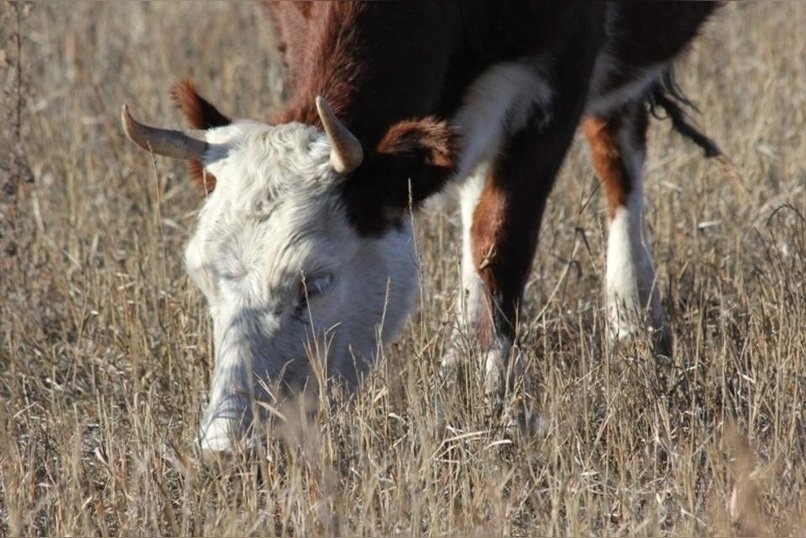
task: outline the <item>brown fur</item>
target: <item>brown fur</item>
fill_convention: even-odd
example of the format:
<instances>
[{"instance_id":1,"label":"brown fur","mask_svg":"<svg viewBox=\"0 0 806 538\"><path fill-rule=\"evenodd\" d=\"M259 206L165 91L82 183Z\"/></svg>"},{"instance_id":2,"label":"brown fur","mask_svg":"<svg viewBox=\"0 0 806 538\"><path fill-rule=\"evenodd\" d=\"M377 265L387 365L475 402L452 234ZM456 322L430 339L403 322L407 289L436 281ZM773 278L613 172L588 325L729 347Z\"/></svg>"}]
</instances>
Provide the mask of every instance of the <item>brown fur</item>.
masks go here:
<instances>
[{"instance_id":1,"label":"brown fur","mask_svg":"<svg viewBox=\"0 0 806 538\"><path fill-rule=\"evenodd\" d=\"M271 120L277 123L298 121L316 126L320 125L314 102L317 95L325 97L337 115L358 137L366 147L372 148L379 142L391 125L404 120L425 117L434 113L443 88L451 48L452 32L443 26L441 19L452 11L452 3L421 3L399 2L378 4L358 2L322 2L313 6L308 27L287 38L286 56L293 81L293 94L287 107ZM281 34L293 34L290 28L281 29ZM285 5L284 12L293 11Z\"/></svg>"},{"instance_id":2,"label":"brown fur","mask_svg":"<svg viewBox=\"0 0 806 538\"><path fill-rule=\"evenodd\" d=\"M632 190L631 179L625 162L625 158L618 136L626 128L636 149L643 150L646 145L646 133L648 122L647 112L641 103L618 110L606 117L592 116L585 119L582 124L583 130L591 148L593 163L600 181L603 186L607 201L609 218L613 218L617 209L626 205L628 196Z\"/></svg>"},{"instance_id":3,"label":"brown fur","mask_svg":"<svg viewBox=\"0 0 806 538\"><path fill-rule=\"evenodd\" d=\"M194 83L189 79L181 79L173 88L171 92L171 97L186 117L193 128L200 129L208 129L229 124L232 121L224 115L213 105L197 93Z\"/></svg>"},{"instance_id":4,"label":"brown fur","mask_svg":"<svg viewBox=\"0 0 806 538\"><path fill-rule=\"evenodd\" d=\"M297 73L304 64L308 48L310 22L314 9L318 3L305 1L271 1L269 12L278 33L278 48L282 54L285 65L289 68L289 85L293 91L297 77Z\"/></svg>"},{"instance_id":5,"label":"brown fur","mask_svg":"<svg viewBox=\"0 0 806 538\"><path fill-rule=\"evenodd\" d=\"M392 126L378 145L376 151L368 153L363 164L344 185L344 195L348 207L361 207L364 211L352 213L353 222L361 234L378 234L403 215L410 207L415 208L424 200L442 189L445 183L454 173L456 146L456 136L446 122L440 122L430 117L419 121L403 121Z\"/></svg>"}]
</instances>

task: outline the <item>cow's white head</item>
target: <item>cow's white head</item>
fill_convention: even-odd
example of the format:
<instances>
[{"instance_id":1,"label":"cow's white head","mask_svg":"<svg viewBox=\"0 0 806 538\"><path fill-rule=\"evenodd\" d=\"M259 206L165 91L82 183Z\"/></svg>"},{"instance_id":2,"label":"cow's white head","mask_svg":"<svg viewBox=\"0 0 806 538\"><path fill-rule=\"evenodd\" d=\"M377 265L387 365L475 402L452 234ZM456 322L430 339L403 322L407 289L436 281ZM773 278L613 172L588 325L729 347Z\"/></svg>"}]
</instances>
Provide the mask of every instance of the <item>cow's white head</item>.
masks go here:
<instances>
[{"instance_id":1,"label":"cow's white head","mask_svg":"<svg viewBox=\"0 0 806 538\"><path fill-rule=\"evenodd\" d=\"M208 405L199 429L203 451L230 450L233 440L247 440L260 401L271 401L313 383L311 360L320 360L327 375L352 387L373 359L379 345L397 335L413 305L417 273L411 226L405 215L408 208L441 188L451 171L453 140L448 127L432 120L404 122L391 127L380 144L366 151L333 113L324 98L315 102L322 127L298 123L276 125L244 120L231 122L197 94L190 83L181 83L174 95L197 130L180 132L153 128L137 123L123 107L123 126L133 142L155 153L193 161L196 173L216 182L200 212L196 230L185 251L186 270L207 298L214 324L215 364Z\"/></svg>"}]
</instances>

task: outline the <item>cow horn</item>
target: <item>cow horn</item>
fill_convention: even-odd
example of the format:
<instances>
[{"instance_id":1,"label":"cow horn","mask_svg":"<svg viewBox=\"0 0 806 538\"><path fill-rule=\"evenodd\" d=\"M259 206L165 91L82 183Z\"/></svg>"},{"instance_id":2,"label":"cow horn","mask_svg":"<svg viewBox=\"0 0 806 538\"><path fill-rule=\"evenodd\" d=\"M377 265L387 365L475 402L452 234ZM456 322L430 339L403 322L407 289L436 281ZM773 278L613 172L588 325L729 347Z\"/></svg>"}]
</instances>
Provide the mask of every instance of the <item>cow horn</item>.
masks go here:
<instances>
[{"instance_id":1,"label":"cow horn","mask_svg":"<svg viewBox=\"0 0 806 538\"><path fill-rule=\"evenodd\" d=\"M156 128L139 123L131 115L127 105L123 105L121 113L121 119L125 133L129 139L142 148L157 154L179 159L190 159L201 160L208 146L207 142L203 138L203 130L197 130L179 131Z\"/></svg>"},{"instance_id":2,"label":"cow horn","mask_svg":"<svg viewBox=\"0 0 806 538\"><path fill-rule=\"evenodd\" d=\"M316 101L317 110L325 131L333 146L330 156L331 164L336 172L343 174L351 172L358 168L363 160L363 150L360 142L335 115L327 101L322 96L317 96Z\"/></svg>"}]
</instances>

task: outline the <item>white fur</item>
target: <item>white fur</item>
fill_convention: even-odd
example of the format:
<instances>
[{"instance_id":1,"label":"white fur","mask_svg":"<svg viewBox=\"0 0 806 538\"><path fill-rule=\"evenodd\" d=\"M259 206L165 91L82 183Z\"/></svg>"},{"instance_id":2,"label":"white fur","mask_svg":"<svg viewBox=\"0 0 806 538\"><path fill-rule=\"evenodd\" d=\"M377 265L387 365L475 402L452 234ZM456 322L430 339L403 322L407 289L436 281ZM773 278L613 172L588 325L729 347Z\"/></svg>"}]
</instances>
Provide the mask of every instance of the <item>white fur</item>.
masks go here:
<instances>
[{"instance_id":1,"label":"white fur","mask_svg":"<svg viewBox=\"0 0 806 538\"><path fill-rule=\"evenodd\" d=\"M627 165L632 185L626 207L617 208L609 225L607 249L605 295L611 337L621 340L631 337L647 325L647 313L651 327L662 330L666 324L660 303L650 249L650 241L643 217L643 194L642 179L643 153L631 145L627 136L621 136L620 144L627 155Z\"/></svg>"},{"instance_id":2,"label":"white fur","mask_svg":"<svg viewBox=\"0 0 806 538\"><path fill-rule=\"evenodd\" d=\"M473 259L471 229L474 211L487 178L489 166L485 163L479 165L471 176L462 185L460 191L460 207L462 223L462 292L457 303L460 325L468 328L479 321L481 314L480 310L482 302L483 286Z\"/></svg>"},{"instance_id":3,"label":"white fur","mask_svg":"<svg viewBox=\"0 0 806 538\"><path fill-rule=\"evenodd\" d=\"M550 88L538 64L531 62L512 62L498 64L490 68L475 81L466 94L464 103L453 119L453 124L457 126L462 141L457 176L461 178L467 177L479 163L492 157L498 150L507 133L516 131L524 127L535 106L541 106L547 114L551 97Z\"/></svg>"},{"instance_id":4,"label":"white fur","mask_svg":"<svg viewBox=\"0 0 806 538\"><path fill-rule=\"evenodd\" d=\"M207 297L213 319L216 355L209 402L199 431L203 450L229 450L232 438L242 439L253 417L253 401L272 399L267 390L283 372L287 379L303 383L311 372L305 344L317 338L328 376L337 376L352 386L374 357L379 333L383 342L395 337L412 307L417 275L411 230L407 223L377 239L360 238L347 220L338 188L341 177L332 170L329 161L330 145L324 133L298 123L272 127L248 121L207 131L211 148L205 157L206 169L217 177L216 187L200 211L198 227L186 250L186 270ZM309 298L307 309L303 304L306 286ZM321 343L327 331L330 345Z\"/></svg>"}]
</instances>

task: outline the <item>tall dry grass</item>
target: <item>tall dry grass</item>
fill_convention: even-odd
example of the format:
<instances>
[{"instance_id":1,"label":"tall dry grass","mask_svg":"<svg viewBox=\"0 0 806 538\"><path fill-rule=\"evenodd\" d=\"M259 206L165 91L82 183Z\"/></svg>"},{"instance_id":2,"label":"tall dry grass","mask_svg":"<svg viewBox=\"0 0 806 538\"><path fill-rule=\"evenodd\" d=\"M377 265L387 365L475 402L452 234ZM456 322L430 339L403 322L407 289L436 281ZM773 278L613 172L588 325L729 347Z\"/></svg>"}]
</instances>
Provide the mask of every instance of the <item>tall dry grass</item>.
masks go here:
<instances>
[{"instance_id":1,"label":"tall dry grass","mask_svg":"<svg viewBox=\"0 0 806 538\"><path fill-rule=\"evenodd\" d=\"M731 163L708 161L659 122L652 128L646 190L657 265L675 340L673 365L657 366L643 341L616 349L604 339L602 294L604 211L583 144L575 144L549 205L520 327L521 347L547 429L531 440L512 434L485 417L478 372L472 370L448 391L435 376L458 275L457 215L448 201L417 218L423 273L422 307L355 398L323 405L314 423L289 420L260 460L235 459L224 467L202 467L192 445L212 364L210 325L202 299L183 273L180 256L200 202L180 163L151 158L125 141L117 124L119 106L129 102L141 118L170 126L182 123L166 92L179 76L190 75L225 111L258 118L283 101L282 77L263 7L248 2L3 3L0 19L0 84L4 127L0 133L0 226L0 535L476 534L668 534L673 535L804 534L806 343L806 117L806 3L792 1L731 4L718 15L680 69L680 80L704 111L699 122L720 142Z\"/></svg>"}]
</instances>

